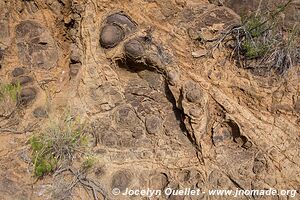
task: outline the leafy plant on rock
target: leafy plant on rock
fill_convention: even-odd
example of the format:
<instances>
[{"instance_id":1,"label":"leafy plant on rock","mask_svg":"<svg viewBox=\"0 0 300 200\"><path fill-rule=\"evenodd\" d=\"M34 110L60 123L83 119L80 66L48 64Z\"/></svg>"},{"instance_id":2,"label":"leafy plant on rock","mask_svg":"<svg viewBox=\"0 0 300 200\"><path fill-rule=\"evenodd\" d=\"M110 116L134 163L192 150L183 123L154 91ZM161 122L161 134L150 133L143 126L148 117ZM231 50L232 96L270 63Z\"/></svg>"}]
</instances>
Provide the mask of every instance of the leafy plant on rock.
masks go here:
<instances>
[{"instance_id":1,"label":"leafy plant on rock","mask_svg":"<svg viewBox=\"0 0 300 200\"><path fill-rule=\"evenodd\" d=\"M58 119L45 128L43 131L38 134L35 134L30 140L30 144L32 151L32 158L34 166L34 176L40 177L48 173L52 172L60 165L64 164L69 163L73 160L75 152L81 150L87 146L87 140L83 130L83 125L78 118L69 116L62 119Z\"/></svg>"},{"instance_id":2,"label":"leafy plant on rock","mask_svg":"<svg viewBox=\"0 0 300 200\"><path fill-rule=\"evenodd\" d=\"M264 12L259 11L249 16L243 18L241 25L230 28L228 31L223 33L215 39L216 42L213 46L213 50L221 44L229 44L232 48L232 57L236 58L239 64L245 68L264 68L267 74L274 72L279 75L284 75L293 65L296 59L299 47L297 47L298 43L299 27L296 23L291 30L285 31L283 29L279 15L293 2L290 0L283 5L278 6L275 10Z\"/></svg>"}]
</instances>

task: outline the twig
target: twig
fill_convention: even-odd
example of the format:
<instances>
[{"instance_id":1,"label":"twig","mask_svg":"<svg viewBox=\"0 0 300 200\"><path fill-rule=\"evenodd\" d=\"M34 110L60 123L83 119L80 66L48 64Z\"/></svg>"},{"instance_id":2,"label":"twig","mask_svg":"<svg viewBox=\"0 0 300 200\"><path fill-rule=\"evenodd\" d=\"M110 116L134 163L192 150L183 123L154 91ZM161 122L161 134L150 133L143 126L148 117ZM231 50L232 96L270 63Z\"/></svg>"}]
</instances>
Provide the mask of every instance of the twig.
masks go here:
<instances>
[{"instance_id":1,"label":"twig","mask_svg":"<svg viewBox=\"0 0 300 200\"><path fill-rule=\"evenodd\" d=\"M71 184L69 188L70 191L73 187L75 187L78 182L80 182L82 186L91 190L92 191L94 200L98 200L97 192L98 192L107 200L109 200L108 196L104 190L97 184L93 181L89 179L85 178L87 177L82 174L82 171L79 170L76 172L72 169L70 167L66 167L68 168L61 169L55 172L54 176L56 176L64 172L69 171L75 176L76 181Z\"/></svg>"},{"instance_id":2,"label":"twig","mask_svg":"<svg viewBox=\"0 0 300 200\"><path fill-rule=\"evenodd\" d=\"M9 132L9 133L20 134L24 133L24 131L20 131L11 129L7 129L3 128L5 129L0 129L0 133Z\"/></svg>"}]
</instances>

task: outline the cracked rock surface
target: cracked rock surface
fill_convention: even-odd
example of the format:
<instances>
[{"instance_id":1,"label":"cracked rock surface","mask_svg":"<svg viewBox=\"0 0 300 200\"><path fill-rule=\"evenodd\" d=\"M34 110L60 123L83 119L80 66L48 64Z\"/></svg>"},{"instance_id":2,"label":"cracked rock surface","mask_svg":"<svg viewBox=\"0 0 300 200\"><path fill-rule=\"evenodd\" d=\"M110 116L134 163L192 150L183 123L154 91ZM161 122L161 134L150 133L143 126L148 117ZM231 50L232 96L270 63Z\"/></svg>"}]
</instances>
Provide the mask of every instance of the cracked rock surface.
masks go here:
<instances>
[{"instance_id":1,"label":"cracked rock surface","mask_svg":"<svg viewBox=\"0 0 300 200\"><path fill-rule=\"evenodd\" d=\"M225 48L219 50L212 56L193 57L193 53L205 47L194 40L200 36L205 41L210 41L215 34L240 23L240 11L254 8L258 0L240 4L236 1L172 0L34 0L30 1L14 0L2 0L0 6L0 83L20 84L22 89L16 105L8 101L0 101L0 199L91 199L92 195L82 189L75 190L72 195L67 192L55 192L59 182L52 175L36 181L32 174L30 151L27 141L34 131L40 130L49 119L60 114L65 107L71 108L82 118L87 120L86 126L93 137L91 151L98 160L89 175L101 185L108 199L148 199L138 196L113 196L111 192L114 187L124 191L128 188L147 188L163 190L168 187L176 189L195 188L205 191L212 189L288 189L297 191L295 199L300 199L300 80L299 63L289 71L285 79L257 76L244 69L238 68L235 62L227 58ZM196 197L188 196L162 195L156 199L224 199L224 197L201 195ZM296 0L286 19L287 27L300 18L296 8L300 4ZM263 198L284 200L292 198L285 196L264 197ZM252 196L240 196L239 199L264 199ZM269 0L261 6L272 6ZM100 193L97 199L106 199Z\"/></svg>"}]
</instances>

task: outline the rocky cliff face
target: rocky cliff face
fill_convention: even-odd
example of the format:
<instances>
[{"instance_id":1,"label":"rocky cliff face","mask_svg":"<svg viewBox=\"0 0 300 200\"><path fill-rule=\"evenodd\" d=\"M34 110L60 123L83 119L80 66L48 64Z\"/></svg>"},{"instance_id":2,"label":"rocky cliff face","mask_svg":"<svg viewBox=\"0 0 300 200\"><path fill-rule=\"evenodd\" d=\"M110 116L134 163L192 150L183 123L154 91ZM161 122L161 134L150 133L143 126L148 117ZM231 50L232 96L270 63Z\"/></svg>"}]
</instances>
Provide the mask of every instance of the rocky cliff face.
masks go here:
<instances>
[{"instance_id":1,"label":"rocky cliff face","mask_svg":"<svg viewBox=\"0 0 300 200\"><path fill-rule=\"evenodd\" d=\"M256 8L260 1L249 1L240 3L236 1L146 0L0 0L0 79L1 83L20 83L21 89L17 103L6 101L0 101L0 199L92 199L94 190L95 199L130 199L124 196L112 196L111 191L114 187L123 190L130 188L198 188L204 191L215 188L226 189L279 189L300 190L300 129L299 62L295 64L284 77L255 75L246 69L239 68L234 60L228 58L229 50L221 47L208 56L205 44L198 41L197 37L201 35L207 40L229 27L239 24L242 12ZM67 109L86 120L86 126L94 145L89 149L97 160L88 175L88 180L98 182L93 189L85 191L80 185L64 190L72 181L64 181L67 174L45 177L36 181L33 176L28 138ZM299 2L295 1L284 15L286 28L299 21ZM160 199L225 199L225 197L203 195L197 197L185 196L161 196ZM286 196L269 196L264 199L290 199ZM272 1L263 1L264 6L271 7ZM256 199L252 196L240 196L239 199ZM144 199L138 195L132 199ZM295 199L300 198L298 193Z\"/></svg>"}]
</instances>

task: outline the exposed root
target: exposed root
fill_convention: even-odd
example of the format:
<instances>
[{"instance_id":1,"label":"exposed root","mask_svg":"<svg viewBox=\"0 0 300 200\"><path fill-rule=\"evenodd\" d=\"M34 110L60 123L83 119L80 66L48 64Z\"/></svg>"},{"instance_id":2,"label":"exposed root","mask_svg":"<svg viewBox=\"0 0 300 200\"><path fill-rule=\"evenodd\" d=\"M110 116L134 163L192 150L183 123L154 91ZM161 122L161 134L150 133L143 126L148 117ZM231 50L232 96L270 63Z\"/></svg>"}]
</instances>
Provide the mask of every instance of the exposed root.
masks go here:
<instances>
[{"instance_id":1,"label":"exposed root","mask_svg":"<svg viewBox=\"0 0 300 200\"><path fill-rule=\"evenodd\" d=\"M297 42L296 37L300 28L296 25L290 32L283 31L282 27L279 23L278 15L293 1L289 0L286 4L280 6L275 10L268 13L257 13L253 16L250 16L244 20L242 24L237 26L232 27L228 30L222 33L217 37L208 42L213 42L211 49L211 53L221 46L223 44L231 48L232 50L230 58L235 58L238 62L239 65L246 69L252 69L261 71L265 75L270 75L274 73L278 75L283 75L294 65L297 59L297 47L295 46Z\"/></svg>"},{"instance_id":2,"label":"exposed root","mask_svg":"<svg viewBox=\"0 0 300 200\"><path fill-rule=\"evenodd\" d=\"M94 200L98 200L98 193L99 193L103 196L105 200L110 200L107 193L105 191L99 184L92 180L87 178L87 176L86 171L80 170L75 170L70 167L66 167L68 168L61 169L55 172L54 176L57 176L62 173L67 171L71 172L72 175L74 175L75 179L68 187L67 191L63 191L65 192L69 192L80 183L80 184L83 188L88 190L92 192L93 198Z\"/></svg>"}]
</instances>

